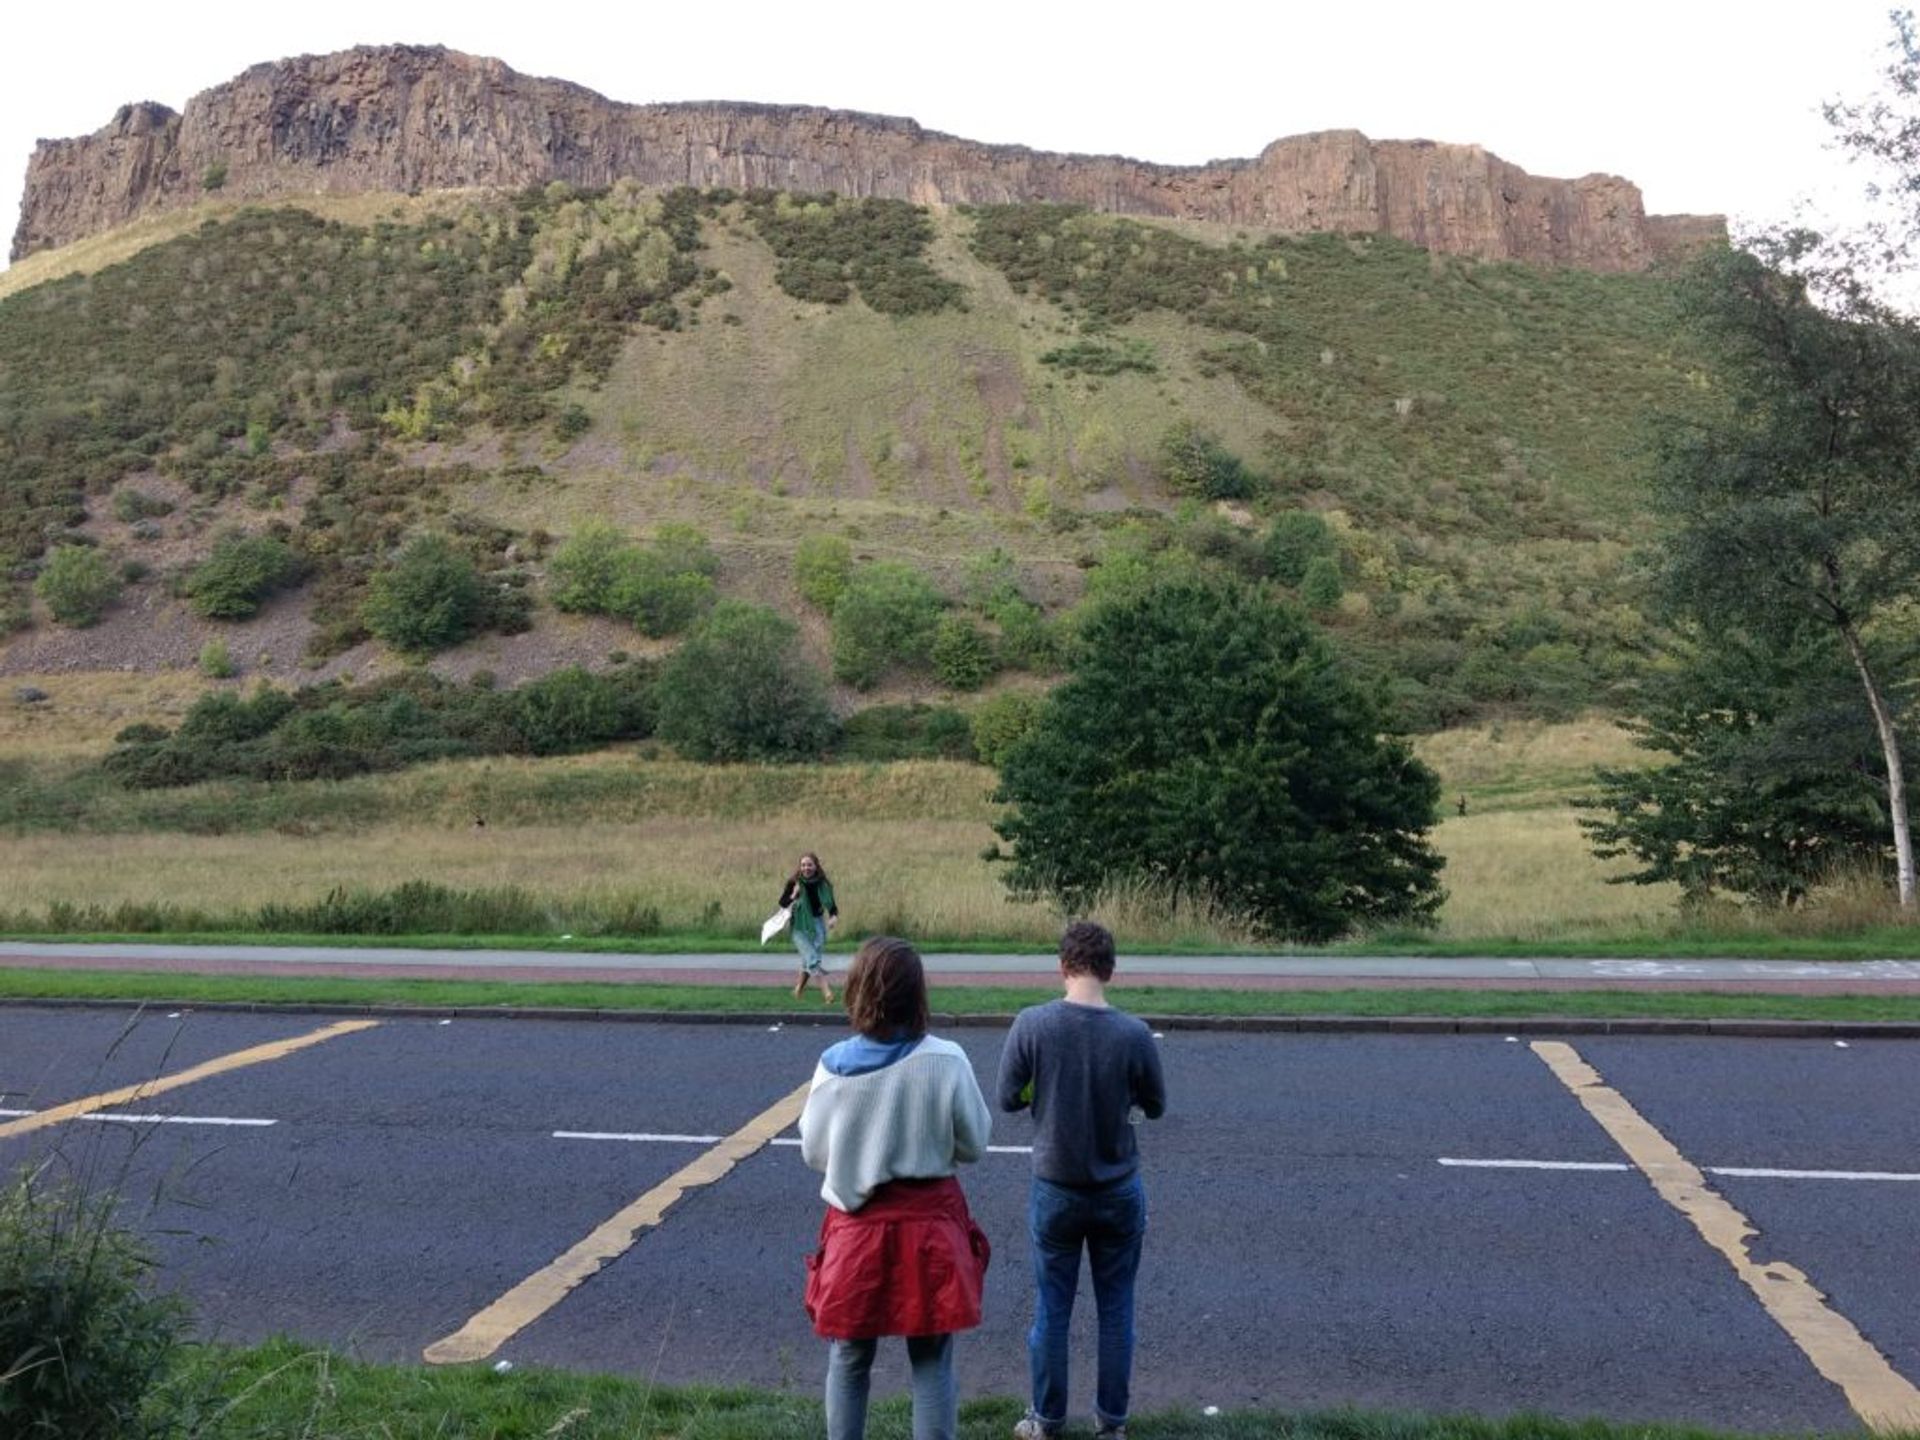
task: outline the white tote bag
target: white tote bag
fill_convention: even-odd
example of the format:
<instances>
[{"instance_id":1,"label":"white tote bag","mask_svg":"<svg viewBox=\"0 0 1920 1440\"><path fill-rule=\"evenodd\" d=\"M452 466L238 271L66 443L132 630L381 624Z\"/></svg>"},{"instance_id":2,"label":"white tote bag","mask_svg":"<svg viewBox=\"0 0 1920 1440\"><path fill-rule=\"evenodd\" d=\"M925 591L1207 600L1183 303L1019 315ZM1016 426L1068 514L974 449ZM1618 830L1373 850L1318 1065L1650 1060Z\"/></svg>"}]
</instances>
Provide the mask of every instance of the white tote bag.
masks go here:
<instances>
[{"instance_id":1,"label":"white tote bag","mask_svg":"<svg viewBox=\"0 0 1920 1440\"><path fill-rule=\"evenodd\" d=\"M792 907L788 906L778 910L763 923L760 935L762 946L771 939L785 929L791 919Z\"/></svg>"}]
</instances>

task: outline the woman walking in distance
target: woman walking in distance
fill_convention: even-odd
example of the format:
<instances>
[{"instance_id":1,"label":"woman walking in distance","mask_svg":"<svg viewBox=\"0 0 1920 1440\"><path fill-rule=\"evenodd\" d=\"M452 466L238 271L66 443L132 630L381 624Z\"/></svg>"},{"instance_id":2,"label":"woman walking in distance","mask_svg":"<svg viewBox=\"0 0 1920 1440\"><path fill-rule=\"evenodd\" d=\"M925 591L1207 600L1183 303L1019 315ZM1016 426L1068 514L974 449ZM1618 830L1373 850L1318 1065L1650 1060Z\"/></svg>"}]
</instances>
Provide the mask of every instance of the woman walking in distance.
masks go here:
<instances>
[{"instance_id":1,"label":"woman walking in distance","mask_svg":"<svg viewBox=\"0 0 1920 1440\"><path fill-rule=\"evenodd\" d=\"M830 1342L825 1394L828 1440L863 1440L872 1365L880 1336L904 1336L912 1366L913 1440L954 1440L957 1430L957 1394L953 1366L954 1334L978 1325L990 1246L970 1213L954 1167L981 1158L992 1119L968 1058L957 1044L929 1035L925 971L916 949L900 938L876 937L863 944L845 978L843 994L855 1034L822 1054L800 1122L802 1156L824 1179L820 1192L827 1204L816 1253L809 1256L805 1303L817 1333Z\"/></svg>"},{"instance_id":2,"label":"woman walking in distance","mask_svg":"<svg viewBox=\"0 0 1920 1440\"><path fill-rule=\"evenodd\" d=\"M791 933L801 961L801 970L792 992L797 999L803 994L810 979L818 979L824 1003L831 1003L834 995L825 970L825 947L828 935L838 922L838 910L832 885L816 854L809 852L801 856L797 869L789 876L781 892L779 906L783 909L791 907Z\"/></svg>"}]
</instances>

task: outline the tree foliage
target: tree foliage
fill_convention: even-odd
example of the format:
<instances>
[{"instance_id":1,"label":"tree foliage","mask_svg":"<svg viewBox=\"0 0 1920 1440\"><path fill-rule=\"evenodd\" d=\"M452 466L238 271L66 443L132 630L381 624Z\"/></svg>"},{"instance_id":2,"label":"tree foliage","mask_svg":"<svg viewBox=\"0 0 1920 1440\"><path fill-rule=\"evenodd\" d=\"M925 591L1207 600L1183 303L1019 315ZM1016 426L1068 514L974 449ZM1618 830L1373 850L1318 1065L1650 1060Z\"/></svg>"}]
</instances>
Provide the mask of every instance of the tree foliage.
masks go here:
<instances>
[{"instance_id":1,"label":"tree foliage","mask_svg":"<svg viewBox=\"0 0 1920 1440\"><path fill-rule=\"evenodd\" d=\"M1685 294L1684 313L1715 355L1726 404L1722 413L1669 429L1660 448L1655 500L1668 519L1664 595L1674 615L1700 624L1711 642L1736 643L1743 634L1775 647L1819 636L1855 674L1862 710L1878 738L1897 888L1903 906L1916 905L1916 880L1898 723L1899 690L1913 672L1886 669L1879 640L1908 628L1920 599L1920 332L1920 322L1876 299L1876 291L1912 250L1914 216L1908 212L1896 227L1833 237L1794 227L1762 232L1747 249L1710 253L1697 264ZM1892 94L1876 108L1829 107L1829 117L1856 128L1842 143L1873 153L1888 140L1888 117L1902 112L1912 121L1920 74L1910 18L1898 17ZM1912 149L1880 156L1913 167Z\"/></svg>"},{"instance_id":2,"label":"tree foliage","mask_svg":"<svg viewBox=\"0 0 1920 1440\"><path fill-rule=\"evenodd\" d=\"M627 619L647 635L661 637L682 632L713 604L718 561L704 536L692 526L664 524L650 543L635 544L613 525L591 520L558 549L549 565L549 594L557 608L568 611L612 614Z\"/></svg>"},{"instance_id":3,"label":"tree foliage","mask_svg":"<svg viewBox=\"0 0 1920 1440\"><path fill-rule=\"evenodd\" d=\"M1032 731L1003 754L999 798L1012 807L995 829L1013 848L1007 882L1016 892L1051 892L1069 906L1084 904L1109 880L1139 876L1228 905L1270 934L1321 941L1363 924L1428 921L1444 896L1437 880L1442 863L1425 839L1439 791L1438 780L1398 738L1385 737L1379 708L1337 664L1323 639L1296 610L1256 587L1222 581L1177 580L1102 608L1085 624L1071 673L1045 706Z\"/></svg>"},{"instance_id":4,"label":"tree foliage","mask_svg":"<svg viewBox=\"0 0 1920 1440\"><path fill-rule=\"evenodd\" d=\"M54 619L64 625L81 628L97 623L119 593L122 582L105 557L90 546L66 545L56 548L41 569L34 586L35 592L47 606Z\"/></svg>"},{"instance_id":5,"label":"tree foliage","mask_svg":"<svg viewBox=\"0 0 1920 1440\"><path fill-rule=\"evenodd\" d=\"M634 662L597 675L572 666L506 692L448 681L416 667L359 687L334 681L289 692L263 685L249 697L224 689L196 700L175 731L144 723L123 730L102 762L104 771L130 788L162 788L230 778L282 781L333 779L450 759L502 754L552 755L647 736L652 729L654 671L650 664Z\"/></svg>"},{"instance_id":6,"label":"tree foliage","mask_svg":"<svg viewBox=\"0 0 1920 1440\"><path fill-rule=\"evenodd\" d=\"M209 557L188 576L185 589L195 611L206 618L237 620L254 616L267 596L298 579L300 559L284 541L269 535L228 534L217 541Z\"/></svg>"},{"instance_id":7,"label":"tree foliage","mask_svg":"<svg viewBox=\"0 0 1920 1440\"><path fill-rule=\"evenodd\" d=\"M1260 480L1217 437L1194 422L1185 420L1169 428L1162 437L1159 457L1161 476L1172 490L1210 500L1230 500L1250 498L1260 487Z\"/></svg>"},{"instance_id":8,"label":"tree foliage","mask_svg":"<svg viewBox=\"0 0 1920 1440\"><path fill-rule=\"evenodd\" d=\"M876 562L856 569L836 604L832 622L833 667L836 678L861 690L870 689L896 664L919 669L928 665L946 600L921 572L898 562Z\"/></svg>"},{"instance_id":9,"label":"tree foliage","mask_svg":"<svg viewBox=\"0 0 1920 1440\"><path fill-rule=\"evenodd\" d=\"M362 612L365 624L374 635L404 654L426 654L455 645L480 628L486 601L482 580L472 560L443 537L430 535L416 538L403 548L390 567L373 576Z\"/></svg>"},{"instance_id":10,"label":"tree foliage","mask_svg":"<svg viewBox=\"0 0 1920 1440\"><path fill-rule=\"evenodd\" d=\"M703 761L792 760L818 757L832 741L834 725L822 678L800 651L797 627L772 610L743 601L723 600L664 664L656 689L659 734L690 758Z\"/></svg>"},{"instance_id":11,"label":"tree foliage","mask_svg":"<svg viewBox=\"0 0 1920 1440\"><path fill-rule=\"evenodd\" d=\"M1797 905L1824 881L1866 869L1885 870L1891 854L1884 761L1871 718L1861 704L1858 679L1829 638L1809 627L1790 639L1723 632L1686 646L1671 666L1648 677L1629 727L1657 764L1598 771L1599 794L1583 803L1582 825L1601 859L1631 858L1638 866L1614 883L1676 884L1688 904L1726 893L1776 905Z\"/></svg>"},{"instance_id":12,"label":"tree foliage","mask_svg":"<svg viewBox=\"0 0 1920 1440\"><path fill-rule=\"evenodd\" d=\"M795 584L805 602L825 614L831 615L852 574L854 564L851 544L844 537L822 534L810 534L801 539L796 549L793 565Z\"/></svg>"}]
</instances>

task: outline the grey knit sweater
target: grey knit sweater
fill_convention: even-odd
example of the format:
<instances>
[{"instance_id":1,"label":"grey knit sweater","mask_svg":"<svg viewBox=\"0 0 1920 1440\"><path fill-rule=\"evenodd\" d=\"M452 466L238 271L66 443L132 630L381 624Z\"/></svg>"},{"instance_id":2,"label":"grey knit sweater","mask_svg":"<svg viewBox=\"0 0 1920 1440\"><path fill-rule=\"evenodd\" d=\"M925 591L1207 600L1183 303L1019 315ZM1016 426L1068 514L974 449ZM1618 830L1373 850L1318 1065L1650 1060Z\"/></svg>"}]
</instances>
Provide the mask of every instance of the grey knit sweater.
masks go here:
<instances>
[{"instance_id":1,"label":"grey knit sweater","mask_svg":"<svg viewBox=\"0 0 1920 1440\"><path fill-rule=\"evenodd\" d=\"M831 1049L818 1065L799 1125L803 1160L824 1175L821 1197L843 1211L857 1211L880 1185L899 1178L940 1178L953 1174L956 1163L974 1162L986 1151L992 1118L966 1054L954 1043L928 1035L872 1069L867 1058L887 1048L856 1040Z\"/></svg>"}]
</instances>

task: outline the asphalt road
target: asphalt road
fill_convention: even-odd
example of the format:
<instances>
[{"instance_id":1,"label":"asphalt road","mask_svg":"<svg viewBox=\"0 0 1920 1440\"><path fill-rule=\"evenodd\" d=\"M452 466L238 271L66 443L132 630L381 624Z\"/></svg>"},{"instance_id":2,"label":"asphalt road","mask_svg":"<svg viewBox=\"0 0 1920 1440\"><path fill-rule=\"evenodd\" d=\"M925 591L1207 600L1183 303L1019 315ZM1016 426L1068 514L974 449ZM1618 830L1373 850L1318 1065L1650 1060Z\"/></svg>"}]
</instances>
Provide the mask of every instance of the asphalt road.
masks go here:
<instances>
[{"instance_id":1,"label":"asphalt road","mask_svg":"<svg viewBox=\"0 0 1920 1440\"><path fill-rule=\"evenodd\" d=\"M1750 1430L1851 1428L1849 1403L1688 1220L1664 1199L1530 1044L1501 1037L1244 1035L1171 1031L1163 1038L1170 1112L1143 1135L1153 1222L1139 1288L1138 1406L1342 1406L1685 1420ZM43 1157L89 1185L115 1185L209 1333L242 1342L281 1332L408 1361L804 1082L831 1031L810 1027L595 1024L399 1019L102 1111L194 1122L72 1120L17 1134L25 1117L0 1116L0 1172ZM1914 1177L1920 1167L1920 1043L1580 1037L1574 1049L1757 1228L1752 1257L1797 1266L1907 1384L1920 1383L1920 1310L1911 1301L1920 1234L1920 1179L1723 1175L1725 1166ZM499 1348L500 1358L696 1381L816 1389L824 1357L800 1307L801 1263L818 1227L817 1181L779 1139L680 1200L627 1251ZM321 1028L316 1016L127 1013L0 1008L0 1111L38 1111ZM965 1394L1022 1393L1025 1383L1027 1158L995 1152L962 1176L995 1249L984 1325L959 1350ZM1090 1404L1091 1303L1085 1291L1076 1321L1075 1410ZM1002 1033L957 1032L989 1086ZM1554 1170L1441 1163L1512 1159L1609 1168ZM1026 1145L1024 1117L998 1117L995 1145ZM904 1383L900 1346L887 1346L881 1383ZM646 1140L556 1138L556 1131L686 1137Z\"/></svg>"}]
</instances>

